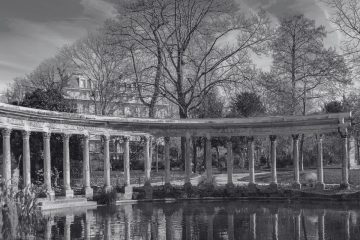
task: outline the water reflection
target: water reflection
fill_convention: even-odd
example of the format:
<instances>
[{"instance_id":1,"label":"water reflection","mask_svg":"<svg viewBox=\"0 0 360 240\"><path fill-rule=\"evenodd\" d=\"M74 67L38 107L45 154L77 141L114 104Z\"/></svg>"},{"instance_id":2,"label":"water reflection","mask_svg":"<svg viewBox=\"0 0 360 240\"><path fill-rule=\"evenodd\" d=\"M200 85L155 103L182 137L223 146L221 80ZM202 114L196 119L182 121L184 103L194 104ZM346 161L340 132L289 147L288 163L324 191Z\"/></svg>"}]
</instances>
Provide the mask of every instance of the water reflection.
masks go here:
<instances>
[{"instance_id":1,"label":"water reflection","mask_svg":"<svg viewBox=\"0 0 360 240\"><path fill-rule=\"evenodd\" d=\"M298 239L320 240L341 239L347 240L358 239L359 234L358 221L360 209L356 206L342 206L332 205L328 207L323 204L296 204L284 203L272 204L264 202L242 202L238 201L220 202L190 202L168 204L162 203L148 203L111 207L103 207L93 210L84 210L79 212L47 213L47 220L42 233L42 239L143 239L226 239L232 240L237 239L267 240Z\"/></svg>"}]
</instances>

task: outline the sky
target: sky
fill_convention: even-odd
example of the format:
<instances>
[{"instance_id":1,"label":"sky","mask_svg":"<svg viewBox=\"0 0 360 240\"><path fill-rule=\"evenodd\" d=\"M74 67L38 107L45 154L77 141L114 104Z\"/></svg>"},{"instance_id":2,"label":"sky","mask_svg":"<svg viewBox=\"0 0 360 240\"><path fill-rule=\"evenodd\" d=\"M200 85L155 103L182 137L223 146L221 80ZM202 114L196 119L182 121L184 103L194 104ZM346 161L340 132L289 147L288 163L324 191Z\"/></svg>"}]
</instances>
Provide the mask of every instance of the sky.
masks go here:
<instances>
[{"instance_id":1,"label":"sky","mask_svg":"<svg viewBox=\"0 0 360 240\"><path fill-rule=\"evenodd\" d=\"M100 27L106 19L115 16L116 13L112 5L110 0L0 0L0 92L4 91L15 77L21 77L29 73L41 62L46 59L54 56L57 51L65 44L70 44L84 36L89 32L94 31ZM327 19L328 11L318 0L237 0L249 7L255 9L261 7L268 11L274 22L288 14L297 13L303 14L307 17L316 20L317 25L323 24L329 32L328 36L324 43L328 46L338 46L341 38L335 31ZM257 57L254 61L257 66L264 69L268 68L271 62L269 58Z\"/></svg>"}]
</instances>

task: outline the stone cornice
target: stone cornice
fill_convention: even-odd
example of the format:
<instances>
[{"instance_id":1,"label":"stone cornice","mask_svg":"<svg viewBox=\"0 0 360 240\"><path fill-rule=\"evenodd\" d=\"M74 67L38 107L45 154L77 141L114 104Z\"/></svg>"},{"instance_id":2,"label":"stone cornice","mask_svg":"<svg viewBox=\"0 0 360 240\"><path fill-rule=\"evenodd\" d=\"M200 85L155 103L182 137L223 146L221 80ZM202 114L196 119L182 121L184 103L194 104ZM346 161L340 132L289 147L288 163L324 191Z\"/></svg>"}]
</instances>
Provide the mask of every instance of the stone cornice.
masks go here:
<instances>
[{"instance_id":1,"label":"stone cornice","mask_svg":"<svg viewBox=\"0 0 360 240\"><path fill-rule=\"evenodd\" d=\"M5 128L10 128L22 130L27 129L31 131L50 131L56 133L65 133L82 134L87 131L92 134L129 135L147 135L170 136L185 136L186 132L195 136L205 136L210 133L213 136L255 136L278 135L285 135L305 133L310 134L317 134L329 132L336 132L340 129L344 129L351 125L351 113L342 113L304 116L279 116L246 118L242 119L236 118L210 119L162 119L128 118L90 115L73 113L65 113L21 107L2 103L0 103L0 127Z\"/></svg>"}]
</instances>

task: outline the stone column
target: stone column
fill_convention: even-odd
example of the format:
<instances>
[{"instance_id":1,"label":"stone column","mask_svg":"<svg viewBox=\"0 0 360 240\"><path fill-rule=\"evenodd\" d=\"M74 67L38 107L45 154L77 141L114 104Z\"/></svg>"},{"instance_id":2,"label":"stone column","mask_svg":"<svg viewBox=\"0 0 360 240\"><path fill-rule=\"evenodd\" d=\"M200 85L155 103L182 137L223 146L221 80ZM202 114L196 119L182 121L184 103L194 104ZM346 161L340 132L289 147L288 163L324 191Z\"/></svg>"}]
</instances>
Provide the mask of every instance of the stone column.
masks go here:
<instances>
[{"instance_id":1,"label":"stone column","mask_svg":"<svg viewBox=\"0 0 360 240\"><path fill-rule=\"evenodd\" d=\"M149 136L145 136L145 147L144 151L145 165L145 185L151 186L151 170L152 160L150 156L150 152L151 146L150 147L151 141L151 137Z\"/></svg>"},{"instance_id":2,"label":"stone column","mask_svg":"<svg viewBox=\"0 0 360 240\"><path fill-rule=\"evenodd\" d=\"M300 177L299 166L299 136L298 134L294 134L293 136L292 134L293 142L293 156L294 174L294 179L293 188L297 189L301 189Z\"/></svg>"},{"instance_id":3,"label":"stone column","mask_svg":"<svg viewBox=\"0 0 360 240\"><path fill-rule=\"evenodd\" d=\"M249 190L253 190L252 191L256 190L255 173L255 167L254 150L254 137L249 137L247 138L248 146L248 150L249 168L249 176L250 180L248 186Z\"/></svg>"},{"instance_id":4,"label":"stone column","mask_svg":"<svg viewBox=\"0 0 360 240\"><path fill-rule=\"evenodd\" d=\"M250 228L250 239L252 240L256 240L257 237L256 232L256 213L252 213L251 215L250 213L250 224L249 222Z\"/></svg>"},{"instance_id":5,"label":"stone column","mask_svg":"<svg viewBox=\"0 0 360 240\"><path fill-rule=\"evenodd\" d=\"M107 192L111 191L112 187L111 186L111 173L110 166L111 168L110 159L110 135L104 135L104 181L105 183L104 188L105 192Z\"/></svg>"},{"instance_id":6,"label":"stone column","mask_svg":"<svg viewBox=\"0 0 360 240\"><path fill-rule=\"evenodd\" d=\"M190 181L191 175L191 158L190 151L191 141L191 137L189 133L186 134L185 151L185 181L184 185L189 186L191 186L191 179Z\"/></svg>"},{"instance_id":7,"label":"stone column","mask_svg":"<svg viewBox=\"0 0 360 240\"><path fill-rule=\"evenodd\" d=\"M170 145L170 137L165 137L164 140L165 145L164 148L165 172L165 187L169 187L171 186L170 179Z\"/></svg>"},{"instance_id":8,"label":"stone column","mask_svg":"<svg viewBox=\"0 0 360 240\"><path fill-rule=\"evenodd\" d=\"M126 186L130 186L131 182L130 181L130 150L129 143L130 137L128 136L124 136L123 138L124 144L123 142L124 150L124 172L125 184Z\"/></svg>"},{"instance_id":9,"label":"stone column","mask_svg":"<svg viewBox=\"0 0 360 240\"><path fill-rule=\"evenodd\" d=\"M348 159L348 134L347 129L344 129L340 131L340 136L341 134L343 148L342 159L342 181L340 187L344 189L349 189L349 178Z\"/></svg>"},{"instance_id":10,"label":"stone column","mask_svg":"<svg viewBox=\"0 0 360 240\"><path fill-rule=\"evenodd\" d=\"M93 189L91 188L90 177L90 167L89 148L89 136L90 135L86 134L83 137L83 182L85 193L85 197L89 199L92 199L93 197Z\"/></svg>"},{"instance_id":11,"label":"stone column","mask_svg":"<svg viewBox=\"0 0 360 240\"><path fill-rule=\"evenodd\" d=\"M47 195L48 199L53 200L54 200L55 196L55 194L52 188L51 181L51 160L50 145L51 133L49 132L43 132L43 136L44 152L44 183L46 186L47 191Z\"/></svg>"},{"instance_id":12,"label":"stone column","mask_svg":"<svg viewBox=\"0 0 360 240\"><path fill-rule=\"evenodd\" d=\"M210 134L207 134L205 138L205 143L206 161L206 180L208 184L211 184L212 182L212 162L211 145L211 138Z\"/></svg>"},{"instance_id":13,"label":"stone column","mask_svg":"<svg viewBox=\"0 0 360 240\"><path fill-rule=\"evenodd\" d=\"M233 174L233 158L232 147L232 143L230 138L227 139L227 145L226 143L227 149L227 175L228 179L227 182L227 186L229 187L233 186L233 182L232 178Z\"/></svg>"},{"instance_id":14,"label":"stone column","mask_svg":"<svg viewBox=\"0 0 360 240\"><path fill-rule=\"evenodd\" d=\"M272 135L268 138L270 138L270 148L271 154L270 152L271 162L271 173L272 177L270 185L270 189L275 190L279 189L278 188L277 174L276 157L276 146L277 148L276 136L274 135Z\"/></svg>"},{"instance_id":15,"label":"stone column","mask_svg":"<svg viewBox=\"0 0 360 240\"><path fill-rule=\"evenodd\" d=\"M24 186L28 186L31 185L31 175L30 156L30 145L29 141L31 132L29 131L22 131L23 147L23 176Z\"/></svg>"},{"instance_id":16,"label":"stone column","mask_svg":"<svg viewBox=\"0 0 360 240\"><path fill-rule=\"evenodd\" d=\"M74 196L73 191L71 188L70 181L70 161L69 144L70 134L63 133L63 177L65 197L70 198L71 198Z\"/></svg>"},{"instance_id":17,"label":"stone column","mask_svg":"<svg viewBox=\"0 0 360 240\"><path fill-rule=\"evenodd\" d=\"M323 163L323 136L322 134L318 134L317 137L317 148L318 152L317 161L317 179L316 188L319 190L324 190L325 186L324 182Z\"/></svg>"},{"instance_id":18,"label":"stone column","mask_svg":"<svg viewBox=\"0 0 360 240\"><path fill-rule=\"evenodd\" d=\"M4 181L6 185L11 185L11 155L10 138L12 129L8 128L6 128L2 130L3 144L3 181Z\"/></svg>"}]
</instances>

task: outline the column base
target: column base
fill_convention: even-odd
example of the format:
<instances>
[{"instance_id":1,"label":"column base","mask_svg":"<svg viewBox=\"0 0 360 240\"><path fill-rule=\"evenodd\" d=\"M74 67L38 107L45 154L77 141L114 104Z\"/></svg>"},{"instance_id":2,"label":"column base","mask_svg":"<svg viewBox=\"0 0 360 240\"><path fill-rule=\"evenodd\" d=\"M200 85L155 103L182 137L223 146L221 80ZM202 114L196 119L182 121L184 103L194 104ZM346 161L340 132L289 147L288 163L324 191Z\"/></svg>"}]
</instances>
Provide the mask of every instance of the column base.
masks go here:
<instances>
[{"instance_id":1,"label":"column base","mask_svg":"<svg viewBox=\"0 0 360 240\"><path fill-rule=\"evenodd\" d=\"M113 188L111 187L113 186L104 186L104 188L103 188L105 192L106 193L107 193L111 192Z\"/></svg>"},{"instance_id":2,"label":"column base","mask_svg":"<svg viewBox=\"0 0 360 240\"><path fill-rule=\"evenodd\" d=\"M85 197L88 199L92 200L93 198L93 189L90 187L85 187L84 189L85 193Z\"/></svg>"},{"instance_id":3,"label":"column base","mask_svg":"<svg viewBox=\"0 0 360 240\"><path fill-rule=\"evenodd\" d=\"M325 185L326 184L322 183L319 182L315 184L315 189L318 190L324 190L325 189Z\"/></svg>"},{"instance_id":4,"label":"column base","mask_svg":"<svg viewBox=\"0 0 360 240\"><path fill-rule=\"evenodd\" d=\"M350 187L349 183L341 183L340 185L340 189L342 189L346 190L350 189Z\"/></svg>"},{"instance_id":5,"label":"column base","mask_svg":"<svg viewBox=\"0 0 360 240\"><path fill-rule=\"evenodd\" d=\"M173 187L170 183L165 183L164 185L164 189L166 193L170 193L172 191Z\"/></svg>"},{"instance_id":6,"label":"column base","mask_svg":"<svg viewBox=\"0 0 360 240\"><path fill-rule=\"evenodd\" d=\"M296 189L300 190L301 188L301 183L295 182L292 184L292 188L295 189Z\"/></svg>"},{"instance_id":7,"label":"column base","mask_svg":"<svg viewBox=\"0 0 360 240\"><path fill-rule=\"evenodd\" d=\"M273 192L277 192L278 190L278 183L274 182L271 182L269 185L269 190Z\"/></svg>"},{"instance_id":8,"label":"column base","mask_svg":"<svg viewBox=\"0 0 360 240\"><path fill-rule=\"evenodd\" d=\"M55 192L51 189L52 190L47 190L46 195L48 200L52 201L55 200Z\"/></svg>"},{"instance_id":9,"label":"column base","mask_svg":"<svg viewBox=\"0 0 360 240\"><path fill-rule=\"evenodd\" d=\"M233 183L231 182L232 183L227 183L226 185L226 189L231 189L231 190L235 188L233 187L235 187Z\"/></svg>"},{"instance_id":10,"label":"column base","mask_svg":"<svg viewBox=\"0 0 360 240\"><path fill-rule=\"evenodd\" d=\"M249 183L248 186L248 191L251 192L257 192L258 189L256 183Z\"/></svg>"},{"instance_id":11,"label":"column base","mask_svg":"<svg viewBox=\"0 0 360 240\"><path fill-rule=\"evenodd\" d=\"M184 189L186 193L190 193L192 190L192 186L191 182L186 182L184 185Z\"/></svg>"},{"instance_id":12,"label":"column base","mask_svg":"<svg viewBox=\"0 0 360 240\"><path fill-rule=\"evenodd\" d=\"M67 198L73 198L74 197L74 193L72 189L65 189L64 191L66 199Z\"/></svg>"},{"instance_id":13,"label":"column base","mask_svg":"<svg viewBox=\"0 0 360 240\"><path fill-rule=\"evenodd\" d=\"M144 186L145 194L145 199L152 199L153 197L153 189L150 183L146 184L146 182Z\"/></svg>"}]
</instances>

